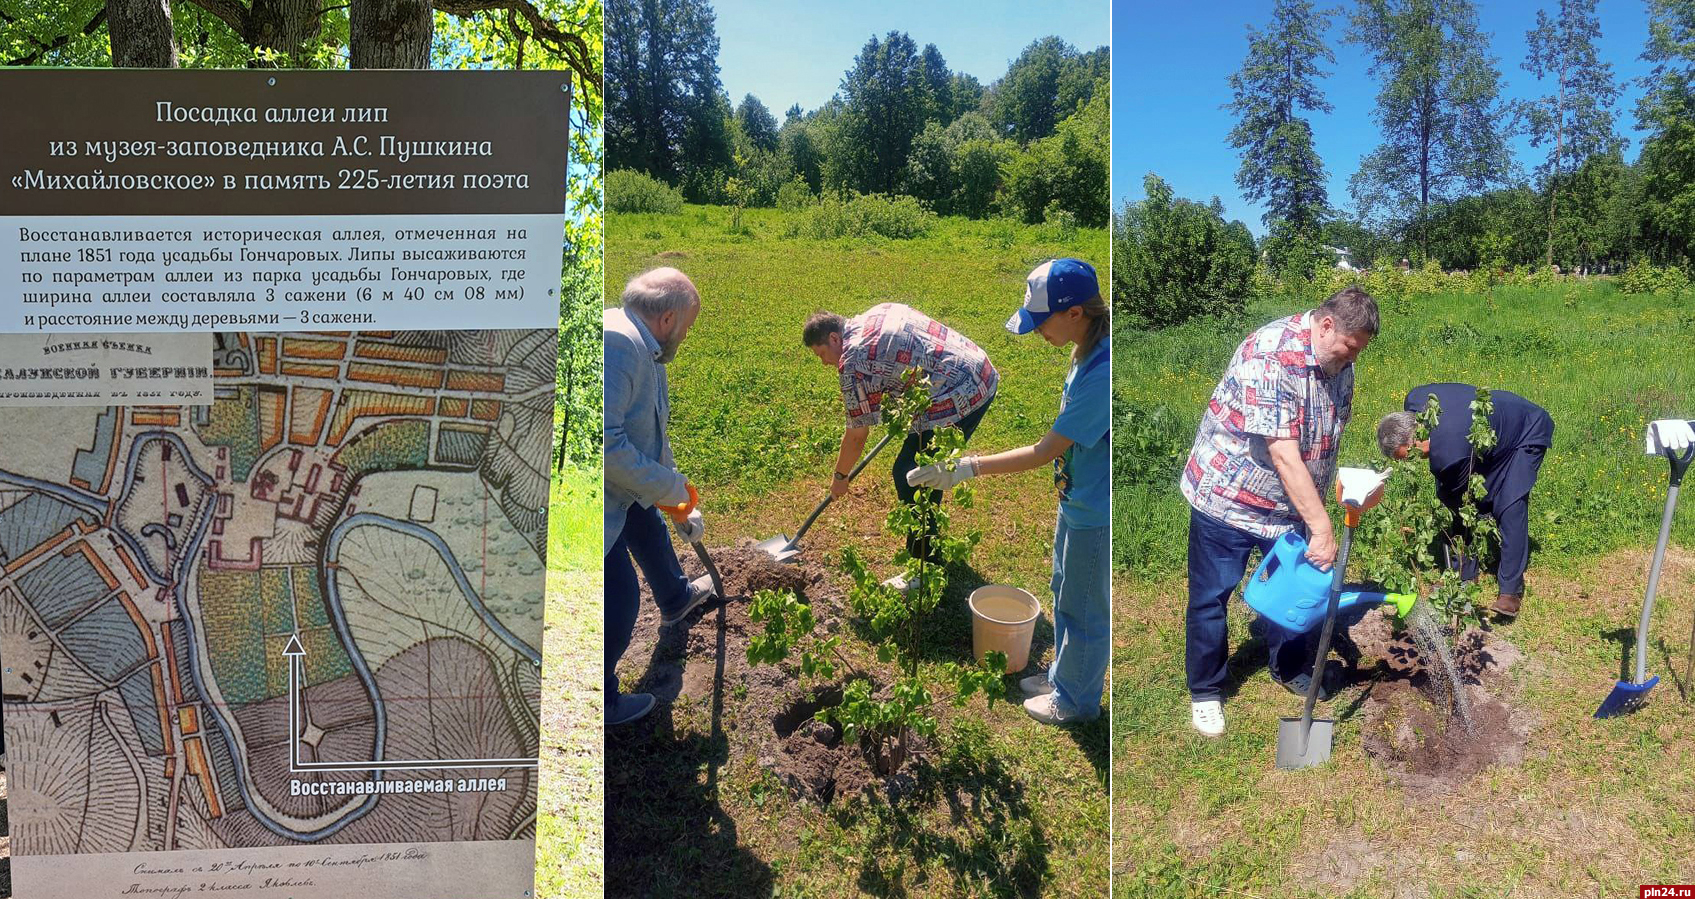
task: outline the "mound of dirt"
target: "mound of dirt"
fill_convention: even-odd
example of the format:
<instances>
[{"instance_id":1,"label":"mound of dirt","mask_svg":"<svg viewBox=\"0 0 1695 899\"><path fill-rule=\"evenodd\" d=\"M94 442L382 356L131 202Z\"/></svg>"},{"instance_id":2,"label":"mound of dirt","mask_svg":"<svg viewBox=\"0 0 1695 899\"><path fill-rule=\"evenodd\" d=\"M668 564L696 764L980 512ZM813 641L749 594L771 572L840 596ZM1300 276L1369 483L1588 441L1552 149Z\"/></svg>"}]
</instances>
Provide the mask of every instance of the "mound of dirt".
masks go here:
<instances>
[{"instance_id":1,"label":"mound of dirt","mask_svg":"<svg viewBox=\"0 0 1695 899\"><path fill-rule=\"evenodd\" d=\"M815 600L809 593L824 582L826 571L805 561L782 563L776 562L766 553L745 542L739 546L710 549L709 554L719 570L727 596L731 598L747 597L761 590L788 590ZM687 561L691 578L705 571L691 556Z\"/></svg>"},{"instance_id":2,"label":"mound of dirt","mask_svg":"<svg viewBox=\"0 0 1695 899\"><path fill-rule=\"evenodd\" d=\"M824 806L840 797L880 790L894 796L908 776L885 777L873 771L873 761L857 742L845 742L838 727L814 720L819 709L841 702L840 684L807 687L785 666L749 665L745 654L749 639L759 626L748 618L748 599L759 590L790 590L811 604L822 632L836 631L847 612L841 579L808 551L788 563L778 563L748 540L737 545L707 549L723 581L725 601L691 614L687 627L659 628L659 613L645 595L635 631L619 669L641 677L634 690L654 693L664 703L683 697L722 708L722 727L733 757L753 756L799 799ZM706 571L691 552L680 557L686 575L693 579ZM908 763L928 750L920 745L909 752ZM659 714L654 722L634 727L658 727Z\"/></svg>"},{"instance_id":3,"label":"mound of dirt","mask_svg":"<svg viewBox=\"0 0 1695 899\"><path fill-rule=\"evenodd\" d=\"M1410 792L1422 795L1442 794L1454 790L1491 765L1518 765L1523 759L1532 724L1529 714L1513 708L1514 686L1506 671L1522 657L1516 647L1494 632L1468 628L1454 644L1453 653L1470 711L1469 727L1450 711L1442 691L1434 685L1412 638L1394 630L1387 616L1374 611L1348 632L1366 659L1376 659L1375 681L1368 688L1362 707L1362 748Z\"/></svg>"}]
</instances>

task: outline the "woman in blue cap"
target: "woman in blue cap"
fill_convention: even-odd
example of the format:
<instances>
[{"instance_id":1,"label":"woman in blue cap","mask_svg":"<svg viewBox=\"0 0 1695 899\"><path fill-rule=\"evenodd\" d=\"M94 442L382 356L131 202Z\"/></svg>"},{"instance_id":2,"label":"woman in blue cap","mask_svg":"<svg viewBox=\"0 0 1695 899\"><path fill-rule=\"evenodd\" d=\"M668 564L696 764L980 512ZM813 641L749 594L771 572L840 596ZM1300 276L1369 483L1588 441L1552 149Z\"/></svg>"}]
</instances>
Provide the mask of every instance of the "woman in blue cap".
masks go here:
<instances>
[{"instance_id":1,"label":"woman in blue cap","mask_svg":"<svg viewBox=\"0 0 1695 899\"><path fill-rule=\"evenodd\" d=\"M1110 349L1108 309L1091 266L1077 259L1057 259L1040 265L1028 275L1025 301L1005 326L1015 334L1037 333L1055 347L1074 346L1057 417L1050 431L1035 444L994 454L962 458L951 472L938 463L917 468L907 475L910 485L944 489L975 476L1025 471L1052 463L1059 502L1053 557L1055 659L1047 672L1022 679L1025 709L1034 719L1055 725L1098 717L1109 658L1110 464Z\"/></svg>"}]
</instances>

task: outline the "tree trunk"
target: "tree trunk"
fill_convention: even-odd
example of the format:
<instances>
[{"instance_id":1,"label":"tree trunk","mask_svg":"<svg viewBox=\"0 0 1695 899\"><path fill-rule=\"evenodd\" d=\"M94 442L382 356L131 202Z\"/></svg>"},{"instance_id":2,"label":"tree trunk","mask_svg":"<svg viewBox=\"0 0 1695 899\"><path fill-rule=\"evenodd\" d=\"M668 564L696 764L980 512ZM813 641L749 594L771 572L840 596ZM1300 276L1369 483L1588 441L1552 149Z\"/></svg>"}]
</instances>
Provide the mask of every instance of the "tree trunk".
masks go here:
<instances>
[{"instance_id":1,"label":"tree trunk","mask_svg":"<svg viewBox=\"0 0 1695 899\"><path fill-rule=\"evenodd\" d=\"M349 12L350 34L350 66L354 69L423 69L429 67L433 27L433 8L430 0L352 0Z\"/></svg>"},{"instance_id":2,"label":"tree trunk","mask_svg":"<svg viewBox=\"0 0 1695 899\"><path fill-rule=\"evenodd\" d=\"M253 0L248 22L248 32L244 37L247 43L255 49L267 49L287 54L296 66L313 51L311 45L318 39L321 32L321 8L323 0Z\"/></svg>"},{"instance_id":3,"label":"tree trunk","mask_svg":"<svg viewBox=\"0 0 1695 899\"><path fill-rule=\"evenodd\" d=\"M177 54L172 27L169 0L107 0L106 7L112 54L112 66L128 68L174 68L177 64Z\"/></svg>"}]
</instances>

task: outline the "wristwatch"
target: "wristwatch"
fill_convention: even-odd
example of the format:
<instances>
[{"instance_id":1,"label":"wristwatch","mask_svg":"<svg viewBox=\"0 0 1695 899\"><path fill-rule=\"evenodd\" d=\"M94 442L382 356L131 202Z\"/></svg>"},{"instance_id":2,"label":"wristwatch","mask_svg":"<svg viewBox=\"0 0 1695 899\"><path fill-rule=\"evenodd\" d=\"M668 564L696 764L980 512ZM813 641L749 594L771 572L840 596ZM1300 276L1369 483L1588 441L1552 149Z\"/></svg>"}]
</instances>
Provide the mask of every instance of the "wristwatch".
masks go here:
<instances>
[{"instance_id":1,"label":"wristwatch","mask_svg":"<svg viewBox=\"0 0 1695 899\"><path fill-rule=\"evenodd\" d=\"M849 475L843 473L839 471L835 471L833 472L835 480L840 480L844 481L849 479Z\"/></svg>"}]
</instances>

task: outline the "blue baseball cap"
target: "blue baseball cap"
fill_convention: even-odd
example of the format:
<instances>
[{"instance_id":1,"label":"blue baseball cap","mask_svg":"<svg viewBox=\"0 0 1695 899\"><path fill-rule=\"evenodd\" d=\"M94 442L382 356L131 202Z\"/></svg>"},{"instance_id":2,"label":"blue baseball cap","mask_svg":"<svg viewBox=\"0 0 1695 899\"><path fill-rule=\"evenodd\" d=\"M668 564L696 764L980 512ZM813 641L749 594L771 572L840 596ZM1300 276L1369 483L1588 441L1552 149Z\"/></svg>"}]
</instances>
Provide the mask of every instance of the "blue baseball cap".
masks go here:
<instances>
[{"instance_id":1,"label":"blue baseball cap","mask_svg":"<svg viewBox=\"0 0 1695 899\"><path fill-rule=\"evenodd\" d=\"M1027 334L1034 330L1053 313L1081 305L1100 293L1094 269L1087 263L1073 258L1064 258L1042 263L1027 276L1027 291L1021 307L1006 321L1005 328L1015 334Z\"/></svg>"}]
</instances>

